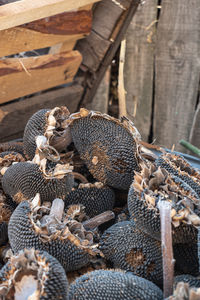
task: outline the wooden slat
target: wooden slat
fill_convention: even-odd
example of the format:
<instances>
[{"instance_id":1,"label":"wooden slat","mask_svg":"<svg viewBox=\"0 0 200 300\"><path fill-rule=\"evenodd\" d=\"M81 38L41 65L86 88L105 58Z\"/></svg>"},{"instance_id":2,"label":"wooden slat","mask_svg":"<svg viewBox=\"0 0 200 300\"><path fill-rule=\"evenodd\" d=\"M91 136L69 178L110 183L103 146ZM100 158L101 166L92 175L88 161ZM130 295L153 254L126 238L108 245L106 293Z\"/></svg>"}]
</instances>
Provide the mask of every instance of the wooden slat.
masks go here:
<instances>
[{"instance_id":1,"label":"wooden slat","mask_svg":"<svg viewBox=\"0 0 200 300\"><path fill-rule=\"evenodd\" d=\"M0 30L11 28L17 26L30 22L51 16L64 12L76 9L83 6L96 2L96 0L76 0L78 1L70 0L33 0L35 1L29 0L22 0L0 6Z\"/></svg>"},{"instance_id":2,"label":"wooden slat","mask_svg":"<svg viewBox=\"0 0 200 300\"><path fill-rule=\"evenodd\" d=\"M50 54L36 57L22 58L15 58L5 59L0 61L0 103L4 103L10 100L30 94L72 81L74 76L75 75L80 64L82 58L79 52L75 51L52 55Z\"/></svg>"},{"instance_id":3,"label":"wooden slat","mask_svg":"<svg viewBox=\"0 0 200 300\"><path fill-rule=\"evenodd\" d=\"M76 49L78 49L83 56L83 65L85 66L94 72L99 68L100 63L108 49L111 44L111 42L107 40L106 40L97 34L96 32L92 31L91 33L86 39L78 41L77 44Z\"/></svg>"},{"instance_id":4,"label":"wooden slat","mask_svg":"<svg viewBox=\"0 0 200 300\"><path fill-rule=\"evenodd\" d=\"M124 72L125 89L127 93L126 98L127 114L128 118L132 120L141 134L143 140L147 142L150 133L152 108L153 86L154 59L155 39L155 31L157 12L157 0L148 0L145 4L139 7L128 29L126 36L126 52Z\"/></svg>"},{"instance_id":5,"label":"wooden slat","mask_svg":"<svg viewBox=\"0 0 200 300\"><path fill-rule=\"evenodd\" d=\"M154 125L154 136L156 143L169 148L174 144L176 145L175 150L185 150L178 143L180 139L188 140L194 114L198 90L199 76L199 49L200 24L199 11L199 0L193 0L189 2L186 0L169 0L167 1L162 1L162 5L161 14L158 26L158 34L156 60L155 100Z\"/></svg>"},{"instance_id":6,"label":"wooden slat","mask_svg":"<svg viewBox=\"0 0 200 300\"><path fill-rule=\"evenodd\" d=\"M56 106L66 105L71 113L77 111L78 104L80 100L81 96L83 92L83 87L77 84L74 84L67 87L61 88L57 90L51 91L46 92L39 95L30 97L31 98L26 99L0 106L0 142L8 141L13 139L22 137L23 135L24 128L29 118L37 111L43 108L52 108Z\"/></svg>"},{"instance_id":7,"label":"wooden slat","mask_svg":"<svg viewBox=\"0 0 200 300\"><path fill-rule=\"evenodd\" d=\"M90 33L92 21L92 16L91 7L88 6L81 8L77 11L63 13L58 15L28 23L23 25L5 30L0 31L0 56L7 56L13 54L51 46L68 40L69 43L75 42L76 40L81 38L85 36Z\"/></svg>"},{"instance_id":8,"label":"wooden slat","mask_svg":"<svg viewBox=\"0 0 200 300\"><path fill-rule=\"evenodd\" d=\"M139 4L140 0L130 0L128 8L123 12L115 25L115 28L113 28L114 33L115 31L114 37L115 39L111 41L105 40L103 41L111 43L101 60L97 59L99 64L95 66L97 72L93 73L93 69L90 69L87 58L91 59L89 55L92 49L88 48L88 53L86 50L83 54L83 62L85 62L85 65L81 64L81 71L88 72L84 76L88 79L84 81L85 87L85 92L81 101L81 105L85 105L89 102L91 102L102 79L108 67L111 63L114 56L122 40L136 10ZM75 49L79 50L80 42L82 42L82 50L85 42L85 50L88 46L87 38L78 42ZM92 43L94 48L92 52L98 52L99 43ZM99 4L97 4L94 14L94 19L98 12L98 8ZM79 72L80 79L81 81L81 76L83 76L82 72ZM128 5L127 1L123 1L123 4ZM107 14L106 6L105 8L105 14ZM86 63L88 67L85 67ZM111 17L113 15L110 13ZM120 20L123 19L123 22ZM114 29L117 28L117 31ZM114 5L118 5L117 3ZM117 25L120 24L120 26Z\"/></svg>"},{"instance_id":9,"label":"wooden slat","mask_svg":"<svg viewBox=\"0 0 200 300\"><path fill-rule=\"evenodd\" d=\"M70 41L65 41L64 43L60 43L53 46L49 49L49 54L54 54L64 52L71 51L73 50L76 43L76 40L72 41L74 40Z\"/></svg>"},{"instance_id":10,"label":"wooden slat","mask_svg":"<svg viewBox=\"0 0 200 300\"><path fill-rule=\"evenodd\" d=\"M189 140L190 143L199 148L200 148L200 103L199 103L196 110L194 115L193 122L190 133Z\"/></svg>"}]
</instances>

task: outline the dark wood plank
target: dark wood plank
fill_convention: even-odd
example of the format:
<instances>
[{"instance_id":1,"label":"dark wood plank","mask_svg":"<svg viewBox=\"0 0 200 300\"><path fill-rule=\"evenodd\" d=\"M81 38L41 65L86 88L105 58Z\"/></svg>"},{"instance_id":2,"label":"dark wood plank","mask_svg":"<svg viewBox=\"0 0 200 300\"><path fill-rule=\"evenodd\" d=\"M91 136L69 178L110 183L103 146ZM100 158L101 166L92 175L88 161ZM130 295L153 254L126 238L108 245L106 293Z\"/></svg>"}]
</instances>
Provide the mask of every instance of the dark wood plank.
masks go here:
<instances>
[{"instance_id":1,"label":"dark wood plank","mask_svg":"<svg viewBox=\"0 0 200 300\"><path fill-rule=\"evenodd\" d=\"M121 41L123 38L135 12L140 1L138 0L132 0L128 9L122 13L115 27L116 29L117 27L118 32L115 32L115 39L112 40L110 45L102 60L101 61L97 70L94 75L93 69L92 71L88 68L82 68L81 72L79 72L80 79L81 81L84 76L86 79L83 84L84 84L85 92L81 100L80 106L81 105L83 106L87 104L85 103L91 102L102 79L108 67L111 63L114 56L119 46ZM97 51L98 45L94 44L95 50L96 51ZM83 55L83 62L85 58L85 54L86 54L87 57L87 53L84 54ZM108 14L107 10L105 10L105 14ZM121 17L125 21L121 22ZM98 9L94 11L98 13ZM80 49L76 47L75 47L75 49ZM98 6L100 4L97 4L97 8ZM88 36L86 39L83 40L87 40ZM117 25L120 24L120 26ZM95 14L94 17L95 19ZM87 48L87 43L86 46Z\"/></svg>"},{"instance_id":2,"label":"dark wood plank","mask_svg":"<svg viewBox=\"0 0 200 300\"><path fill-rule=\"evenodd\" d=\"M155 97L154 126L153 132L156 143L169 148L175 143L175 150L185 151L185 149L178 143L180 139L188 140L194 114L197 96L199 79L199 52L200 21L199 8L199 0L192 0L188 2L187 0L170 0L162 2L162 7L161 14L158 26L158 32L156 60Z\"/></svg>"},{"instance_id":3,"label":"dark wood plank","mask_svg":"<svg viewBox=\"0 0 200 300\"><path fill-rule=\"evenodd\" d=\"M143 140L147 142L150 133L151 121L153 90L154 55L155 43L155 36L157 12L157 0L147 0L144 5L138 7L138 9L128 29L126 36L126 51L124 71L124 79L126 94L127 117L133 121L141 134Z\"/></svg>"},{"instance_id":4,"label":"dark wood plank","mask_svg":"<svg viewBox=\"0 0 200 300\"><path fill-rule=\"evenodd\" d=\"M13 139L22 137L25 125L32 114L39 110L43 108L52 108L56 106L66 105L71 113L77 111L78 104L80 100L81 96L83 92L83 87L77 84L72 85L67 87L60 88L56 90L46 92L42 94L35 96L13 103L8 103L10 104L0 106L0 142L8 141Z\"/></svg>"},{"instance_id":5,"label":"dark wood plank","mask_svg":"<svg viewBox=\"0 0 200 300\"><path fill-rule=\"evenodd\" d=\"M86 39L78 41L77 46L76 44L76 49L82 54L83 58L82 64L93 72L95 72L98 68L108 49L111 43L110 41L106 40L97 34L93 31L92 31L88 37Z\"/></svg>"},{"instance_id":6,"label":"dark wood plank","mask_svg":"<svg viewBox=\"0 0 200 300\"><path fill-rule=\"evenodd\" d=\"M101 1L96 8L94 12L94 15L92 27L95 32L105 39L109 40L110 37L114 28L119 18L123 12L126 8L119 2L121 1L116 1L104 0L106 1ZM103 21L103 27L102 24L102 19Z\"/></svg>"},{"instance_id":7,"label":"dark wood plank","mask_svg":"<svg viewBox=\"0 0 200 300\"><path fill-rule=\"evenodd\" d=\"M196 110L194 115L193 122L190 133L189 142L195 146L199 148L200 148L200 103L199 103Z\"/></svg>"}]
</instances>

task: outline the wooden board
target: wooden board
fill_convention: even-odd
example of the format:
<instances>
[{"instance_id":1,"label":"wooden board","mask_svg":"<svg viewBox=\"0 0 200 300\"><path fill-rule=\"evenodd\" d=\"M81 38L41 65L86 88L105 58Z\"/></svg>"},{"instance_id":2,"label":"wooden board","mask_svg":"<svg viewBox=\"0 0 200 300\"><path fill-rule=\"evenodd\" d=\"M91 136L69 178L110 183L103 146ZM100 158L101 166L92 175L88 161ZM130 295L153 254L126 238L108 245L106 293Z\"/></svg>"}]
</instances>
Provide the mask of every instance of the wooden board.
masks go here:
<instances>
[{"instance_id":1,"label":"wooden board","mask_svg":"<svg viewBox=\"0 0 200 300\"><path fill-rule=\"evenodd\" d=\"M162 2L162 6L161 15L158 27L158 40L156 57L155 100L154 125L154 136L156 143L169 148L175 143L175 150L185 150L179 144L180 139L188 140L191 126L193 120L198 90L199 78L199 51L200 20L199 15L199 0L193 0L189 2L186 0L170 0Z\"/></svg>"},{"instance_id":2,"label":"wooden board","mask_svg":"<svg viewBox=\"0 0 200 300\"><path fill-rule=\"evenodd\" d=\"M76 11L67 12L43 19L39 20L16 27L5 30L0 31L0 56L7 56L13 54L51 46L68 40L68 43L72 43L90 33L92 21L92 16L91 5L89 6L83 7Z\"/></svg>"},{"instance_id":3,"label":"wooden board","mask_svg":"<svg viewBox=\"0 0 200 300\"><path fill-rule=\"evenodd\" d=\"M43 108L52 108L56 106L66 105L71 113L77 111L78 104L80 100L81 96L83 92L83 87L77 84L74 84L67 87L61 88L53 91L49 91L36 96L31 97L20 101L0 106L0 142L8 141L14 139L22 137L23 135L24 128L29 118L37 111Z\"/></svg>"},{"instance_id":4,"label":"wooden board","mask_svg":"<svg viewBox=\"0 0 200 300\"><path fill-rule=\"evenodd\" d=\"M29 0L21 0L1 6L0 7L0 30L8 29L17 26L37 20L55 15L61 13L68 11L75 10L86 5L96 2L96 0L76 0L78 1L70 0L33 0L35 1Z\"/></svg>"},{"instance_id":5,"label":"wooden board","mask_svg":"<svg viewBox=\"0 0 200 300\"><path fill-rule=\"evenodd\" d=\"M124 71L124 78L126 94L127 117L132 120L139 131L144 141L148 141L150 133L152 108L153 92L154 55L155 45L155 36L157 12L157 0L149 0L143 5L138 7L138 9L128 29L126 36L126 51Z\"/></svg>"},{"instance_id":6,"label":"wooden board","mask_svg":"<svg viewBox=\"0 0 200 300\"><path fill-rule=\"evenodd\" d=\"M194 115L193 122L190 133L189 140L190 143L199 148L200 148L200 103L198 103L198 105ZM192 153L190 152L189 152L190 154Z\"/></svg>"},{"instance_id":7,"label":"wooden board","mask_svg":"<svg viewBox=\"0 0 200 300\"><path fill-rule=\"evenodd\" d=\"M75 47L78 51L79 49L83 56L83 62L79 70L77 77L80 81L82 80L85 88L85 92L81 101L80 105L87 105L87 103L91 102L102 79L106 71L111 63L114 56L122 40L136 10L139 4L140 0L131 0L127 1L121 0L119 1L111 1L116 5L122 4L127 9L122 11L120 17L114 22L114 28L112 28L109 40L105 39L96 32L93 32L97 35L92 35L100 42L96 43L94 38L94 40L88 42L89 36L91 40L91 34L83 40L79 41ZM97 15L98 17L98 9L101 2L95 6L95 9L93 18L94 22ZM109 13L110 17L110 22L113 22L111 18L115 18L110 10ZM107 5L104 9L105 14L107 14ZM97 57L99 56L94 54L98 52L101 56ZM85 52L81 52L84 48ZM91 57L91 53L93 54Z\"/></svg>"},{"instance_id":8,"label":"wooden board","mask_svg":"<svg viewBox=\"0 0 200 300\"><path fill-rule=\"evenodd\" d=\"M17 98L43 90L72 81L74 76L76 73L81 62L82 57L78 51L74 51L70 52L64 52L60 54L50 54L36 57L22 58L12 58L8 59L0 60L0 103L4 103L10 100Z\"/></svg>"}]
</instances>

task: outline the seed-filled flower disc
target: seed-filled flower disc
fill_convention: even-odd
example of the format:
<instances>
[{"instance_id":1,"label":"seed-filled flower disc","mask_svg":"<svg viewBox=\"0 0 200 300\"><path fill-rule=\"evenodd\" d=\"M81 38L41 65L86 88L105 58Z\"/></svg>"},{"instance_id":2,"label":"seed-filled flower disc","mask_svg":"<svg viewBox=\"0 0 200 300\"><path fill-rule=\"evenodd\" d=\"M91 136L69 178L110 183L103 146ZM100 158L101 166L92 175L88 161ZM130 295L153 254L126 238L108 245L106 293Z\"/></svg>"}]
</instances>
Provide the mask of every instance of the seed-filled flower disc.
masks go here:
<instances>
[{"instance_id":1,"label":"seed-filled flower disc","mask_svg":"<svg viewBox=\"0 0 200 300\"><path fill-rule=\"evenodd\" d=\"M199 198L200 196L200 173L196 170L180 155L179 155L172 153L165 153L159 157L156 161L157 166L160 166L161 168L165 168L169 173L174 175L180 178L181 179L190 186L197 194Z\"/></svg>"},{"instance_id":2,"label":"seed-filled flower disc","mask_svg":"<svg viewBox=\"0 0 200 300\"><path fill-rule=\"evenodd\" d=\"M31 202L25 201L19 204L11 217L8 228L9 241L12 249L15 253L25 248L33 248L46 251L56 258L57 258L67 272L70 271L76 270L88 264L91 258L97 256L101 255L101 253L97 248L98 245L94 242L94 233L90 230L86 230L82 224L82 223L77 220L82 217L82 212L79 206L69 208L67 212L63 212L64 206L64 202L60 199L58 199L63 205L60 209L59 205L54 205L56 198L53 202L52 206L55 211L55 215L49 207L45 206L35 205L35 199Z\"/></svg>"},{"instance_id":3,"label":"seed-filled flower disc","mask_svg":"<svg viewBox=\"0 0 200 300\"><path fill-rule=\"evenodd\" d=\"M61 150L65 149L67 145L71 142L71 136L68 129L66 129L65 122L69 115L70 114L67 108L63 106L59 107L55 107L54 109L43 109L36 112L28 121L24 131L23 141L24 143L24 152L28 159L32 159L35 155L36 147L36 136L45 136L48 140L49 145L54 146L56 149Z\"/></svg>"},{"instance_id":4,"label":"seed-filled flower disc","mask_svg":"<svg viewBox=\"0 0 200 300\"><path fill-rule=\"evenodd\" d=\"M11 257L11 258L1 270L0 273L0 291L1 299L9 299L24 300L28 299L47 300L67 300L68 286L68 281L64 270L58 261L53 257L44 251L39 251L32 249L28 250L26 249Z\"/></svg>"},{"instance_id":5,"label":"seed-filled flower disc","mask_svg":"<svg viewBox=\"0 0 200 300\"><path fill-rule=\"evenodd\" d=\"M63 198L64 199L67 192L71 191L73 181L71 175L69 174L62 178L58 176L53 176L53 172L51 172L52 176L47 176L40 167L40 166L31 162L20 162L9 167L3 176L2 180L2 184L4 192L9 195L18 203L24 200L27 200L33 197L35 197L36 193L40 193L41 201L51 201L57 197ZM56 168L56 164L52 164L52 171Z\"/></svg>"},{"instance_id":6,"label":"seed-filled flower disc","mask_svg":"<svg viewBox=\"0 0 200 300\"><path fill-rule=\"evenodd\" d=\"M162 284L162 264L161 247L160 243L136 228L134 222L126 221L115 224L105 231L101 238L100 243L100 248L104 255L106 259L112 262L115 268L119 268L128 271L130 271L137 275L152 281L157 284Z\"/></svg>"},{"instance_id":7,"label":"seed-filled flower disc","mask_svg":"<svg viewBox=\"0 0 200 300\"><path fill-rule=\"evenodd\" d=\"M159 201L169 201L172 205L171 211L172 223L173 243L188 243L197 241L197 230L195 226L200 226L200 211L199 200L197 194L188 184L178 177L169 173L164 169L156 166L152 164L150 168L143 165L141 172L136 174L133 182L129 190L128 199L128 207L131 218L133 218L137 227L153 237L160 240L160 233L161 229L160 224L160 214L158 206Z\"/></svg>"},{"instance_id":8,"label":"seed-filled flower disc","mask_svg":"<svg viewBox=\"0 0 200 300\"><path fill-rule=\"evenodd\" d=\"M79 278L73 283L70 285L69 294L69 300L93 300L95 299L102 300L159 300L163 299L162 291L153 283L143 278L133 275L133 274L115 270L98 270L84 275Z\"/></svg>"},{"instance_id":9,"label":"seed-filled flower disc","mask_svg":"<svg viewBox=\"0 0 200 300\"><path fill-rule=\"evenodd\" d=\"M73 188L71 192L67 194L66 198L65 199L65 205L66 207L72 204L82 204L85 208L85 213L90 217L92 217L101 213L108 210L112 210L114 205L115 199L115 195L112 189L106 186L99 182L97 182L93 184L88 183L84 184L80 184L78 188L76 189Z\"/></svg>"},{"instance_id":10,"label":"seed-filled flower disc","mask_svg":"<svg viewBox=\"0 0 200 300\"><path fill-rule=\"evenodd\" d=\"M82 109L79 113L75 113L69 117L69 122L73 141L81 157L91 172L95 179L103 183L119 189L128 189L133 179L134 171L138 171L140 169L139 164L140 157L139 152L139 147L137 142L138 132L131 122L125 119L121 121L104 114L99 113Z\"/></svg>"}]
</instances>

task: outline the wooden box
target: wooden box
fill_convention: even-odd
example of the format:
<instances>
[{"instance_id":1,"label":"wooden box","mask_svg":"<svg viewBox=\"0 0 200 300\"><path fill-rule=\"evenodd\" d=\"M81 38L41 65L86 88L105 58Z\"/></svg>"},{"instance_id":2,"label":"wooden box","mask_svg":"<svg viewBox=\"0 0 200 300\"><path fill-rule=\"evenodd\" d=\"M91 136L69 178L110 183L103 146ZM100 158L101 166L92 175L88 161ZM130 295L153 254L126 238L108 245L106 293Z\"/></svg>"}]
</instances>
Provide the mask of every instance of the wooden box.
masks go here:
<instances>
[{"instance_id":1,"label":"wooden box","mask_svg":"<svg viewBox=\"0 0 200 300\"><path fill-rule=\"evenodd\" d=\"M33 0L21 0L6 4L4 0L0 0L0 98L0 104L7 102L20 97L63 84L71 82L79 67L82 60L81 54L77 51L72 51L75 43L78 39L82 38L90 33L92 22L92 5L97 0L80 0L76 1L72 0ZM37 49L45 48L51 47L49 53L44 55L38 54ZM35 56L30 57L26 57L22 53L34 50Z\"/></svg>"}]
</instances>

